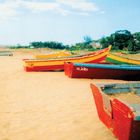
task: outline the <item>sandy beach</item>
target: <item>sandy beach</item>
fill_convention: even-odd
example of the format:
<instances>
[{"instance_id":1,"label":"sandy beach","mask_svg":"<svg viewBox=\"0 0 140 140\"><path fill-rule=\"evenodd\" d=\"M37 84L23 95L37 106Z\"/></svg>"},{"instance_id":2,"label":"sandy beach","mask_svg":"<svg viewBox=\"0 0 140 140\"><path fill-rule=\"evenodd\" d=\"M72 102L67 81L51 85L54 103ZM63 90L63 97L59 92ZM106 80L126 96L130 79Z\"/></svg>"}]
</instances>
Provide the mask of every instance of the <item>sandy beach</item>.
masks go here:
<instances>
[{"instance_id":1,"label":"sandy beach","mask_svg":"<svg viewBox=\"0 0 140 140\"><path fill-rule=\"evenodd\" d=\"M12 53L15 54L11 57L7 56L1 56L0 59L0 96L0 140L116 140L115 136L114 136L110 130L108 130L98 118L92 94L90 87L90 83L97 82L112 82L107 80L78 79L71 79L65 76L63 72L25 72L23 68L23 64L22 59L32 57L32 54L18 51Z\"/></svg>"}]
</instances>

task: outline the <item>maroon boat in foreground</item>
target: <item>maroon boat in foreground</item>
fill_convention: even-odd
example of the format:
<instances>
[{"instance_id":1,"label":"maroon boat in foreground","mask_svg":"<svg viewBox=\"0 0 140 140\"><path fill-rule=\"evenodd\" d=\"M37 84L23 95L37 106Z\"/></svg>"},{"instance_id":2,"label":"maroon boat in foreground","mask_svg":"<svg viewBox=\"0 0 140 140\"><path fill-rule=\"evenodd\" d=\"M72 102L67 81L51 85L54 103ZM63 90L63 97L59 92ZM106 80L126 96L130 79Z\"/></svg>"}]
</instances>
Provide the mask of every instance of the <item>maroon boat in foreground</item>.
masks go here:
<instances>
[{"instance_id":1,"label":"maroon boat in foreground","mask_svg":"<svg viewBox=\"0 0 140 140\"><path fill-rule=\"evenodd\" d=\"M64 66L65 74L66 75L71 78L86 78L103 79L117 79L134 80L140 80L140 66L138 65L130 65L124 64L120 65L108 64L101 64L79 63L65 62Z\"/></svg>"}]
</instances>

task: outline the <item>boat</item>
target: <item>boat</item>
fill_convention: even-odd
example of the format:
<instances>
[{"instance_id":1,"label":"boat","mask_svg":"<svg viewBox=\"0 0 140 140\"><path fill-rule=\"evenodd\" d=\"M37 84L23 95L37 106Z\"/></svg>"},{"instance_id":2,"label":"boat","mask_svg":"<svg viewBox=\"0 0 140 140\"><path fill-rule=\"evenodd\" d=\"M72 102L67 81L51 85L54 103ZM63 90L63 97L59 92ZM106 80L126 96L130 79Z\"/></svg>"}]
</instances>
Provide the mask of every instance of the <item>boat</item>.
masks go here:
<instances>
[{"instance_id":1,"label":"boat","mask_svg":"<svg viewBox=\"0 0 140 140\"><path fill-rule=\"evenodd\" d=\"M71 62L88 63L98 63L105 60L105 59L111 48L110 45L109 47L95 52L93 53L92 53L77 57L60 58L53 59L55 58L51 59L23 59L24 63L24 67L25 71L49 71L64 70L64 62Z\"/></svg>"},{"instance_id":2,"label":"boat","mask_svg":"<svg viewBox=\"0 0 140 140\"><path fill-rule=\"evenodd\" d=\"M130 65L124 64L120 65L110 64L95 64L85 63L81 63L65 62L64 67L65 75L66 75L71 78L86 78L103 79L116 79L133 80L140 80L140 66L138 65Z\"/></svg>"},{"instance_id":3,"label":"boat","mask_svg":"<svg viewBox=\"0 0 140 140\"><path fill-rule=\"evenodd\" d=\"M59 58L68 57L66 58L80 57L90 55L95 55L96 53L100 53L104 51L104 49L102 50L94 51L89 53L77 54L73 54L73 56L70 52L62 51L57 52L53 52L46 54L39 54L35 55L35 59L52 59L53 57L53 59L57 58L55 59ZM111 44L109 47L111 48Z\"/></svg>"},{"instance_id":4,"label":"boat","mask_svg":"<svg viewBox=\"0 0 140 140\"><path fill-rule=\"evenodd\" d=\"M13 56L13 53L10 51L0 51L0 56Z\"/></svg>"},{"instance_id":5,"label":"boat","mask_svg":"<svg viewBox=\"0 0 140 140\"><path fill-rule=\"evenodd\" d=\"M67 57L72 55L68 52L62 51L53 53L45 54L39 54L35 55L35 58L38 59L43 59L54 58Z\"/></svg>"},{"instance_id":6,"label":"boat","mask_svg":"<svg viewBox=\"0 0 140 140\"><path fill-rule=\"evenodd\" d=\"M120 55L116 55L111 53L110 52L106 58L106 61L111 63L118 64L127 64L136 65L140 65L140 60L136 60L128 58L126 58Z\"/></svg>"},{"instance_id":7,"label":"boat","mask_svg":"<svg viewBox=\"0 0 140 140\"><path fill-rule=\"evenodd\" d=\"M123 83L103 84L99 84L91 83L90 85L94 99L94 100L99 118L108 129L111 130L114 135L120 140L139 140L140 138L140 82L125 82L127 83Z\"/></svg>"}]
</instances>

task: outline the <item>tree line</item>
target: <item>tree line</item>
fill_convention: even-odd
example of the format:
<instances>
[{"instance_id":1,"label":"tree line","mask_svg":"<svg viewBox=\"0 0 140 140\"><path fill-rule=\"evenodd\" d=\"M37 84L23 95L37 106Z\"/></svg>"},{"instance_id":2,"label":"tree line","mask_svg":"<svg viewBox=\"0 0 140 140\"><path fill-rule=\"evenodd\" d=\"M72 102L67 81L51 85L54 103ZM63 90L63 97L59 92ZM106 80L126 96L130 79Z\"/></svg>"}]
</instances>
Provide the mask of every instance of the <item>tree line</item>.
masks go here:
<instances>
[{"instance_id":1,"label":"tree line","mask_svg":"<svg viewBox=\"0 0 140 140\"><path fill-rule=\"evenodd\" d=\"M100 39L96 40L94 40L89 36L84 36L84 41L80 43L77 43L73 45L64 45L63 43L52 41L40 42L42 41L36 42L32 42L28 45L27 46L23 46L19 44L15 46L11 46L11 48L42 48L59 49L76 50L85 50L83 49L89 50L93 50L109 47L107 46L112 45L112 49L115 50L123 50L137 52L135 51L140 51L140 32L137 32L132 34L130 31L126 30L119 30L109 36L105 36ZM97 48L97 45L95 44L99 44L100 47Z\"/></svg>"},{"instance_id":2,"label":"tree line","mask_svg":"<svg viewBox=\"0 0 140 140\"><path fill-rule=\"evenodd\" d=\"M23 48L43 48L58 49L68 49L69 46L67 45L63 45L63 43L52 41L44 42L38 41L40 42L35 41L30 43L28 43L30 44L25 46L18 44L14 46L9 46L12 48L18 48L16 49Z\"/></svg>"}]
</instances>

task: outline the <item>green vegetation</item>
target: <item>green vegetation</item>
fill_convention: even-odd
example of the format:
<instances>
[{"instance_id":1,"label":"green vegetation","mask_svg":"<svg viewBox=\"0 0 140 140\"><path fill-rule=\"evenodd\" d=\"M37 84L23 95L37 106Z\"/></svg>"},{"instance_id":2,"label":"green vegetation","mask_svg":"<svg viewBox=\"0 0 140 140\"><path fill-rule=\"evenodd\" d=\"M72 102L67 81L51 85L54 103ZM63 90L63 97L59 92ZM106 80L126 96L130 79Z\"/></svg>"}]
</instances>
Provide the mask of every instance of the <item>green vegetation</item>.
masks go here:
<instances>
[{"instance_id":1,"label":"green vegetation","mask_svg":"<svg viewBox=\"0 0 140 140\"><path fill-rule=\"evenodd\" d=\"M80 43L76 43L76 44L69 47L68 50L72 51L79 50L77 51L83 50L92 51L96 50L92 45L93 40L92 39L90 36L84 36L83 39L84 37L84 42Z\"/></svg>"},{"instance_id":2,"label":"green vegetation","mask_svg":"<svg viewBox=\"0 0 140 140\"><path fill-rule=\"evenodd\" d=\"M112 45L112 50L119 50L124 51L135 52L140 51L140 32L139 32L132 34L127 30L119 30L107 37L104 37L99 40L100 44L101 44L102 48L106 48L108 45Z\"/></svg>"},{"instance_id":3,"label":"green vegetation","mask_svg":"<svg viewBox=\"0 0 140 140\"><path fill-rule=\"evenodd\" d=\"M68 49L69 46L67 45L63 45L62 43L56 42L50 41L52 42L43 42L39 41L41 42L32 42L27 46L23 46L19 44L15 46L11 46L11 48L15 49L26 48L32 48L30 49L35 48L43 48L58 49L62 49L60 50L64 49Z\"/></svg>"},{"instance_id":4,"label":"green vegetation","mask_svg":"<svg viewBox=\"0 0 140 140\"><path fill-rule=\"evenodd\" d=\"M69 46L62 45L64 44L57 42L31 42L30 45L31 47L36 48L45 48L58 49L65 49Z\"/></svg>"},{"instance_id":5,"label":"green vegetation","mask_svg":"<svg viewBox=\"0 0 140 140\"><path fill-rule=\"evenodd\" d=\"M32 42L28 45L27 46L23 46L19 44L15 46L11 46L11 48L17 49L22 48L43 48L58 49L62 50L65 49L70 51L74 51L76 50L81 51L79 50L93 51L99 49L109 47L107 46L112 45L112 50L115 51L119 51L129 53L135 53L140 52L140 32L137 32L133 34L131 34L131 32L127 30L119 30L109 36L105 37L105 36L98 40L94 40L89 36L85 36L83 37L84 41L80 43L76 43L76 44L70 46L68 45L63 45L63 43L55 42L56 41L46 42Z\"/></svg>"}]
</instances>

